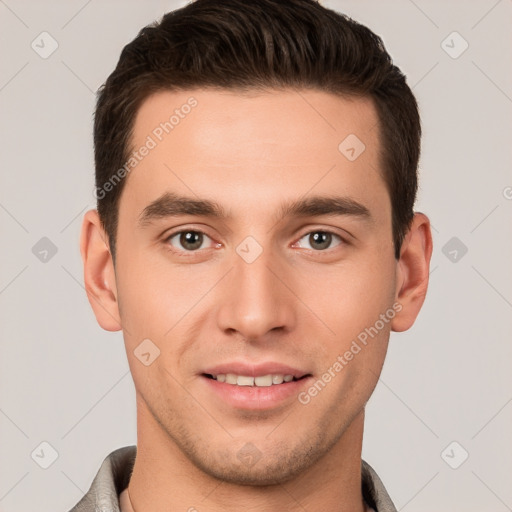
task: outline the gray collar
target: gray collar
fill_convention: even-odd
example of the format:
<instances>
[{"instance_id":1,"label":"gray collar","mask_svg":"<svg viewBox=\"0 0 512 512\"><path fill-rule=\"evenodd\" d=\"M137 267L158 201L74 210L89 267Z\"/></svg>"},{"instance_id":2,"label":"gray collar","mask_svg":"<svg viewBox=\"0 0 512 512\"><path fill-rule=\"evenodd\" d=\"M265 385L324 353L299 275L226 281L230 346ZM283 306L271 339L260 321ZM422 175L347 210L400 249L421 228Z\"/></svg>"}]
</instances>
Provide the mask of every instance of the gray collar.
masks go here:
<instances>
[{"instance_id":1,"label":"gray collar","mask_svg":"<svg viewBox=\"0 0 512 512\"><path fill-rule=\"evenodd\" d=\"M120 493L128 486L136 456L137 447L133 445L120 448L109 454L104 460L88 491L76 506L72 508L69 512L120 512L119 499ZM362 460L362 486L363 496L367 503L378 512L397 512L380 478L369 464Z\"/></svg>"}]
</instances>

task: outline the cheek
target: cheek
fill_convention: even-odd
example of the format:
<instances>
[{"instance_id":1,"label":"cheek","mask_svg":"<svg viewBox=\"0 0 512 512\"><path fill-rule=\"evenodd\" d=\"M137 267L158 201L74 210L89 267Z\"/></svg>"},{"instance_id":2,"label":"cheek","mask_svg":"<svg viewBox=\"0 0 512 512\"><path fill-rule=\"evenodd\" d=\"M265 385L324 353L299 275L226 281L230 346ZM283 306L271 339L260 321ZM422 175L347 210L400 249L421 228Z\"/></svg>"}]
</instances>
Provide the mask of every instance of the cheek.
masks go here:
<instances>
[{"instance_id":1,"label":"cheek","mask_svg":"<svg viewBox=\"0 0 512 512\"><path fill-rule=\"evenodd\" d=\"M116 275L121 317L124 327L130 334L135 333L145 335L150 331L153 335L162 334L158 329L169 323L176 312L180 302L178 298L185 300L184 293L188 289L180 284L179 273L173 272L172 276L169 267L164 267L161 263L162 258L156 258L156 250L144 250L144 243L133 236L126 235L120 228L118 240L118 258ZM171 326L167 325L167 330Z\"/></svg>"},{"instance_id":2,"label":"cheek","mask_svg":"<svg viewBox=\"0 0 512 512\"><path fill-rule=\"evenodd\" d=\"M202 313L209 303L208 292L219 278L205 265L184 266L172 265L160 255L156 257L151 254L137 254L132 251L129 258L125 257L118 262L118 297L125 342L129 357L133 357L133 352L144 339L151 339L160 350L159 362L174 368L179 365L183 353L190 349L189 343L194 326L191 322L200 325L206 321Z\"/></svg>"},{"instance_id":3,"label":"cheek","mask_svg":"<svg viewBox=\"0 0 512 512\"><path fill-rule=\"evenodd\" d=\"M332 275L325 294L311 293L305 301L315 305L315 313L330 330L323 330L322 351L318 351L317 380L302 396L302 403L310 404L320 414L327 410L335 425L339 421L347 421L346 415L351 411L356 411L369 399L378 380L387 351L391 322L396 313L393 304L394 281L392 275L382 270L370 272L363 268L356 269L354 265Z\"/></svg>"},{"instance_id":4,"label":"cheek","mask_svg":"<svg viewBox=\"0 0 512 512\"><path fill-rule=\"evenodd\" d=\"M299 296L317 317L323 321L327 329L334 338L346 341L356 336L366 328L372 326L393 304L395 287L392 266L376 266L375 262L366 264L346 262L336 268L318 267L314 272L304 273L303 279L296 281L300 288ZM314 279L310 278L313 273Z\"/></svg>"}]
</instances>

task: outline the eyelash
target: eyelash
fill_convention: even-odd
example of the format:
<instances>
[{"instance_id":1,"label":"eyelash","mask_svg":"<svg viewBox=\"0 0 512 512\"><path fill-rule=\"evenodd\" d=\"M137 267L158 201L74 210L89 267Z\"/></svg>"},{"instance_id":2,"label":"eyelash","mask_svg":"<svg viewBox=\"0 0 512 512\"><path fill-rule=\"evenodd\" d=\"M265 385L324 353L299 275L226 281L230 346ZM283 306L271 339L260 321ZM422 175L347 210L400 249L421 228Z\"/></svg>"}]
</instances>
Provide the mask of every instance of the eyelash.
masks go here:
<instances>
[{"instance_id":1,"label":"eyelash","mask_svg":"<svg viewBox=\"0 0 512 512\"><path fill-rule=\"evenodd\" d=\"M211 239L207 233L198 229L184 229L174 232L165 237L164 241L168 250L174 254L176 254L181 257L190 257L202 251L206 249L199 249L190 251L184 250L177 250L170 244L170 240L178 235L185 233L192 233L201 234ZM297 243L305 237L314 233L322 233L331 235L339 239L341 243L323 250L318 250L302 248L311 253L321 254L324 253L330 253L331 250L343 245L349 245L349 242L339 234L329 230L323 229L315 229L307 232L300 236L294 244Z\"/></svg>"}]
</instances>

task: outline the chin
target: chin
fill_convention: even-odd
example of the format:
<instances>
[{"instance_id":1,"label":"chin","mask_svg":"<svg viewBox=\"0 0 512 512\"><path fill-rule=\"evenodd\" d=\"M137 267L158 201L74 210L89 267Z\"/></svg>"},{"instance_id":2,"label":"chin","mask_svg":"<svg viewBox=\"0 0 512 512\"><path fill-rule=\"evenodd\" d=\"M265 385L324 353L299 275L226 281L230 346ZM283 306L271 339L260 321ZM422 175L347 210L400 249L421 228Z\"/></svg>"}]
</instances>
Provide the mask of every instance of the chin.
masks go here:
<instances>
[{"instance_id":1,"label":"chin","mask_svg":"<svg viewBox=\"0 0 512 512\"><path fill-rule=\"evenodd\" d=\"M200 467L201 470L217 480L236 485L259 487L265 487L279 485L284 483L294 478L297 474L301 473L302 468L298 467L292 468L284 462L270 463L263 464L261 460L252 467L248 467L238 463L227 467L223 461L222 466L213 464Z\"/></svg>"},{"instance_id":2,"label":"chin","mask_svg":"<svg viewBox=\"0 0 512 512\"><path fill-rule=\"evenodd\" d=\"M259 487L280 485L293 479L303 473L315 463L328 449L319 437L315 442L300 442L295 447L285 446L277 446L267 447L263 452L258 450L253 444L247 443L247 449L234 452L232 448L224 448L215 453L211 452L205 456L205 452L198 453L196 449L187 455L199 470L218 480L236 485L255 486Z\"/></svg>"}]
</instances>

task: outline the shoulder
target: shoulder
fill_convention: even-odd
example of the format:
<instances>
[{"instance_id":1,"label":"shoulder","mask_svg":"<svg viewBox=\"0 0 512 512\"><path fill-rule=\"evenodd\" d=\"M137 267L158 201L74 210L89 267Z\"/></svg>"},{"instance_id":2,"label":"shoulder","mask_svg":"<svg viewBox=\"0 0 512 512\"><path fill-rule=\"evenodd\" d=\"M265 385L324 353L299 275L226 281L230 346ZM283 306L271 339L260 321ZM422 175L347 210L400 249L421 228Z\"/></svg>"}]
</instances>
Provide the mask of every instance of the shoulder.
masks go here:
<instances>
[{"instance_id":1,"label":"shoulder","mask_svg":"<svg viewBox=\"0 0 512 512\"><path fill-rule=\"evenodd\" d=\"M363 497L368 505L373 508L377 512L398 512L392 501L383 483L373 468L365 461L361 459L361 465L362 487Z\"/></svg>"},{"instance_id":2,"label":"shoulder","mask_svg":"<svg viewBox=\"0 0 512 512\"><path fill-rule=\"evenodd\" d=\"M119 512L119 495L128 485L134 465L137 449L136 445L119 448L110 453L103 461L89 489L79 502L68 512L100 512L106 511Z\"/></svg>"}]
</instances>

